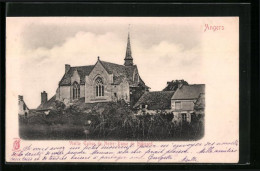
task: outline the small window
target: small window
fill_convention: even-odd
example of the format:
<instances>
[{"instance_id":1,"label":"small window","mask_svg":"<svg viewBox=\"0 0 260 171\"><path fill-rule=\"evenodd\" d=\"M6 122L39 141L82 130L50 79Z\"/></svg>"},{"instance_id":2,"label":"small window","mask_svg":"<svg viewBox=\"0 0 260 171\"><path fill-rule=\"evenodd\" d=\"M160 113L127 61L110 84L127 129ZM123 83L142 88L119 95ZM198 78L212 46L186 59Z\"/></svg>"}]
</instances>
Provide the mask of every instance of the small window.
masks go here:
<instances>
[{"instance_id":1,"label":"small window","mask_svg":"<svg viewBox=\"0 0 260 171\"><path fill-rule=\"evenodd\" d=\"M182 115L182 120L183 122L187 122L187 114L185 113L180 114Z\"/></svg>"},{"instance_id":2,"label":"small window","mask_svg":"<svg viewBox=\"0 0 260 171\"><path fill-rule=\"evenodd\" d=\"M142 109L146 108L146 106L147 105L143 104L141 106Z\"/></svg>"},{"instance_id":3,"label":"small window","mask_svg":"<svg viewBox=\"0 0 260 171\"><path fill-rule=\"evenodd\" d=\"M181 109L181 102L175 102L175 109Z\"/></svg>"}]
</instances>

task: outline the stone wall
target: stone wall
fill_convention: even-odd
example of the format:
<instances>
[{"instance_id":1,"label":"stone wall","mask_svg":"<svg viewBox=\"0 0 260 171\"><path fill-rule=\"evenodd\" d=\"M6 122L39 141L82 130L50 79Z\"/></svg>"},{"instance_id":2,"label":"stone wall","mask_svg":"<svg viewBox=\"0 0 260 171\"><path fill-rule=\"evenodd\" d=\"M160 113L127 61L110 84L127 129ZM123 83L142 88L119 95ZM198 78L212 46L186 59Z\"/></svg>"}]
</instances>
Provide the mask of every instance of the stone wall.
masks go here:
<instances>
[{"instance_id":1,"label":"stone wall","mask_svg":"<svg viewBox=\"0 0 260 171\"><path fill-rule=\"evenodd\" d=\"M112 91L111 96L112 94L112 100L114 101L121 100L125 100L126 102L130 102L130 96L129 83L125 80L118 85L112 85ZM116 97L115 95L116 93Z\"/></svg>"},{"instance_id":2,"label":"stone wall","mask_svg":"<svg viewBox=\"0 0 260 171\"><path fill-rule=\"evenodd\" d=\"M65 104L69 104L73 99L72 100L73 94L73 86L67 85L69 86L61 86L57 89L56 94L56 100L58 100L64 102ZM80 84L80 77L77 71L75 70L71 78L71 83L78 82L76 83ZM85 97L85 85L80 85L80 98L83 97Z\"/></svg>"},{"instance_id":3,"label":"stone wall","mask_svg":"<svg viewBox=\"0 0 260 171\"><path fill-rule=\"evenodd\" d=\"M71 90L71 86L60 86L59 89L59 97L58 99L56 98L58 100L64 102L66 104L70 102L70 99L71 95L70 97Z\"/></svg>"},{"instance_id":4,"label":"stone wall","mask_svg":"<svg viewBox=\"0 0 260 171\"><path fill-rule=\"evenodd\" d=\"M80 98L85 97L85 85L80 85Z\"/></svg>"},{"instance_id":5,"label":"stone wall","mask_svg":"<svg viewBox=\"0 0 260 171\"><path fill-rule=\"evenodd\" d=\"M194 110L194 104L196 100L171 100L171 108L174 110ZM181 106L181 107L180 109L176 109L176 105L175 107L176 102L180 102Z\"/></svg>"},{"instance_id":6,"label":"stone wall","mask_svg":"<svg viewBox=\"0 0 260 171\"><path fill-rule=\"evenodd\" d=\"M85 77L85 85L80 85L80 97L85 97L85 103L106 102L111 101L115 101L123 99L127 102L130 102L130 94L129 83L125 80L124 80L118 85L114 85L113 82L113 74L109 74L105 69L102 64L98 61L94 68L89 75ZM57 89L56 94L56 100L59 100L63 102L68 103L73 102L73 98L72 100L73 94L73 87L71 86L61 86ZM99 76L102 80L104 87L104 96L96 96L96 80ZM71 81L72 85L75 82L80 83L80 77L77 71L75 70L72 77L71 76Z\"/></svg>"},{"instance_id":7,"label":"stone wall","mask_svg":"<svg viewBox=\"0 0 260 171\"><path fill-rule=\"evenodd\" d=\"M191 121L191 114L194 113L194 102L197 100L171 100L171 108L173 109L174 115L173 121L179 123L181 123L183 115L182 117L182 115L185 114L186 116L186 120L189 124ZM176 102L180 102L180 108L177 109L176 106Z\"/></svg>"},{"instance_id":8,"label":"stone wall","mask_svg":"<svg viewBox=\"0 0 260 171\"><path fill-rule=\"evenodd\" d=\"M112 89L113 75L108 73L104 68L100 62L98 61L95 67L89 75L90 76L86 76L85 81L85 102L88 103L103 102L112 101ZM97 97L96 94L96 80L99 76L102 79L104 87L104 96L101 96Z\"/></svg>"},{"instance_id":9,"label":"stone wall","mask_svg":"<svg viewBox=\"0 0 260 171\"><path fill-rule=\"evenodd\" d=\"M25 115L29 114L29 110L26 105L24 101L23 100L23 96L18 96L18 114L21 115Z\"/></svg>"}]
</instances>

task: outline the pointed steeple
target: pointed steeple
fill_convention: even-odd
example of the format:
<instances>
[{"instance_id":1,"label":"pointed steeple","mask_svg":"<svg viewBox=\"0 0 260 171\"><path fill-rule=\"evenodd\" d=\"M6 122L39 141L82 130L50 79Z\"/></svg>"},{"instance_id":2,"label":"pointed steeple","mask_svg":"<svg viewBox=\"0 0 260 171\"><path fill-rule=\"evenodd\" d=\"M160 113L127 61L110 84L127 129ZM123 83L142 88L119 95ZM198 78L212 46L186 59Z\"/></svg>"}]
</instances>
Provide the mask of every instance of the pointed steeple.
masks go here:
<instances>
[{"instance_id":1,"label":"pointed steeple","mask_svg":"<svg viewBox=\"0 0 260 171\"><path fill-rule=\"evenodd\" d=\"M130 37L130 33L128 32L127 46L126 51L125 59L123 60L125 60L124 65L127 66L132 66L133 65L133 61L131 49Z\"/></svg>"}]
</instances>

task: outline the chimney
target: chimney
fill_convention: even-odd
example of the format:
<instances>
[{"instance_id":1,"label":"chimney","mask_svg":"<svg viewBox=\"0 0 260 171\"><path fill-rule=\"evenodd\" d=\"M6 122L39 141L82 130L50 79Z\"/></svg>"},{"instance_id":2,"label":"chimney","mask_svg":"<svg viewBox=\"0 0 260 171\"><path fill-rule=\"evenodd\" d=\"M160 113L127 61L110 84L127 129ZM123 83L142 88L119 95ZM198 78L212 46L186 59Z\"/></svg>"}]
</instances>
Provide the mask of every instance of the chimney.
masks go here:
<instances>
[{"instance_id":1,"label":"chimney","mask_svg":"<svg viewBox=\"0 0 260 171\"><path fill-rule=\"evenodd\" d=\"M65 64L65 73L67 73L69 71L70 67L70 65L69 64Z\"/></svg>"},{"instance_id":2,"label":"chimney","mask_svg":"<svg viewBox=\"0 0 260 171\"><path fill-rule=\"evenodd\" d=\"M41 104L45 103L45 101L46 103L48 99L47 94L44 90L41 94Z\"/></svg>"},{"instance_id":3,"label":"chimney","mask_svg":"<svg viewBox=\"0 0 260 171\"><path fill-rule=\"evenodd\" d=\"M18 101L23 101L23 96L19 95L18 96Z\"/></svg>"}]
</instances>

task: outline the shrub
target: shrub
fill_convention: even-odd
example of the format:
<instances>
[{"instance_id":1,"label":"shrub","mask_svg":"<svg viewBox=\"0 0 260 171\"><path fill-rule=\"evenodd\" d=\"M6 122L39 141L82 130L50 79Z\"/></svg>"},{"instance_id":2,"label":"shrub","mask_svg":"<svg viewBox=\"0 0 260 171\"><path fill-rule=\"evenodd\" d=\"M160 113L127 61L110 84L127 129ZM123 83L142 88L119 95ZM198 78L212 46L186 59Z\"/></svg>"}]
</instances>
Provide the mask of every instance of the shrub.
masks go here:
<instances>
[{"instance_id":1,"label":"shrub","mask_svg":"<svg viewBox=\"0 0 260 171\"><path fill-rule=\"evenodd\" d=\"M124 101L118 102L120 103L112 102L80 107L76 105L73 105L60 111L56 110L51 111L49 115L41 114L35 115L27 118L19 117L20 125L20 135L26 139L83 139L130 140L180 140L197 139L203 136L203 119L201 118L196 119L192 124L186 123L177 125L172 122L173 114L160 112L154 115L142 115L136 116ZM91 113L85 113L86 108L92 111ZM32 125L38 125L36 127Z\"/></svg>"}]
</instances>

